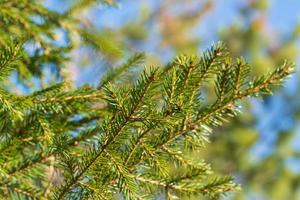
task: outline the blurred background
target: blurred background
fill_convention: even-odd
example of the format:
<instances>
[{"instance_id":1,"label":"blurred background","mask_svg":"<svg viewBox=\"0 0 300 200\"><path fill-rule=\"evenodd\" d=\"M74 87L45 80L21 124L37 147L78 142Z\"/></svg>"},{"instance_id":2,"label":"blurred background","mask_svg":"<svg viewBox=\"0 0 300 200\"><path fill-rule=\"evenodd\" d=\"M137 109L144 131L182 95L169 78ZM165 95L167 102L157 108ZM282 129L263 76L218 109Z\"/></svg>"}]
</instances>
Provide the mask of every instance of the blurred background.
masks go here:
<instances>
[{"instance_id":1,"label":"blurred background","mask_svg":"<svg viewBox=\"0 0 300 200\"><path fill-rule=\"evenodd\" d=\"M85 35L84 42L74 33L58 29L55 33L54 38L56 46L67 46L72 40L72 51L62 70L63 77L71 81L75 87L88 83L96 85L103 74L112 67L118 65L135 52L145 52L147 56L146 64L161 66L169 62L178 54L199 54L214 43L218 41L224 41L230 51L235 57L244 56L252 67L253 76L269 71L280 65L287 59L295 62L299 67L300 57L299 51L300 43L300 0L294 0L152 0L129 0L117 1L107 0L100 4L91 4L74 16L80 21L80 26ZM268 97L263 101L253 99L241 103L243 112L235 119L220 129L216 129L211 137L211 142L203 152L193 156L202 157L212 164L212 168L219 173L233 175L242 188L240 192L228 195L223 199L247 200L266 200L264 199L300 200L300 76L298 68L295 74L287 81L285 85L272 96ZM57 12L63 13L73 4L73 0L44 0L45 6ZM41 79L34 80L36 85L49 84L57 79L52 65L46 65L43 69ZM17 92L22 93L26 92L26 86L18 84L13 89ZM33 48L27 43L28 52Z\"/></svg>"}]
</instances>

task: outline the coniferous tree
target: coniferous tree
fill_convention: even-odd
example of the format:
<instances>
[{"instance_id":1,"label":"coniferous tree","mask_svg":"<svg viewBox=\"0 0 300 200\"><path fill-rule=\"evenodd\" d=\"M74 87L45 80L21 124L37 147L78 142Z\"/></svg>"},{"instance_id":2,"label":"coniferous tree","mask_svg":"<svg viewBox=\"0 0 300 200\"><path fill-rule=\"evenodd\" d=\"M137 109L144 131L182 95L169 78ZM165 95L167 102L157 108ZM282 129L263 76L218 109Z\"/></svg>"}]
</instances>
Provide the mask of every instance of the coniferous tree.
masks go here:
<instances>
[{"instance_id":1,"label":"coniferous tree","mask_svg":"<svg viewBox=\"0 0 300 200\"><path fill-rule=\"evenodd\" d=\"M221 126L225 122L238 114L240 101L247 97L259 97L270 94L293 70L293 64L286 62L271 73L252 79L249 76L250 67L243 58L232 59L223 43L216 44L200 56L179 56L165 67L145 67L133 85L122 80L132 67L140 66L144 58L144 54L134 54L127 62L112 69L102 78L96 88L86 85L73 89L68 82L61 81L57 83L23 95L15 93L10 89L11 83L9 79L12 73L17 73L24 84L34 76L41 76L41 66L48 63L55 64L59 76L59 69L68 59L66 55L73 48L72 33L68 45L62 47L51 40L54 31L58 28L80 35L82 42L103 50L103 44L109 47L109 43L80 27L73 13L94 2L89 0L76 2L68 11L61 14L49 10L40 3L28 0L18 1L8 1L2 0L0 6L0 13L3 30L1 34L0 71L0 112L1 148L0 164L0 194L3 199L150 199L161 197L171 199L200 195L215 199L228 192L238 189L232 177L214 175L209 165L202 160L189 159L188 155L203 151L213 128ZM213 99L207 97L207 87L213 87L216 92ZM38 45L33 53L24 47L31 42ZM30 88L30 84L25 85Z\"/></svg>"}]
</instances>

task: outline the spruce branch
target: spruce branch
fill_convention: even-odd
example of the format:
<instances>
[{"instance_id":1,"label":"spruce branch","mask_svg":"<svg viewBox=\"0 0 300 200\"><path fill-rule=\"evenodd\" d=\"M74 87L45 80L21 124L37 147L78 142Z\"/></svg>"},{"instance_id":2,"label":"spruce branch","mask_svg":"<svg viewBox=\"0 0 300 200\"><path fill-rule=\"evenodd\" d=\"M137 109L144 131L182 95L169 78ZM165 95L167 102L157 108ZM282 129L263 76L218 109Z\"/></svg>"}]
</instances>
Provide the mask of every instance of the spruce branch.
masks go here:
<instances>
[{"instance_id":1,"label":"spruce branch","mask_svg":"<svg viewBox=\"0 0 300 200\"><path fill-rule=\"evenodd\" d=\"M218 43L200 57L183 55L176 58L167 69L151 68L143 72L135 84L122 86L116 80L133 67L139 65L144 58L144 54L137 54L105 76L97 89L85 86L75 89L69 88L67 84L62 82L25 96L12 94L7 90L0 88L1 113L9 117L0 121L2 136L0 149L2 150L0 191L4 198L7 190L27 196L26 191L33 191L36 198L48 197L54 199L113 198L114 192L126 199L141 199L155 195L159 190L170 196L204 195L213 199L229 191L235 190L239 187L232 182L232 177L215 177L210 166L203 161L195 161L188 158L188 154L199 150L208 141L207 136L213 133L213 128L221 125L239 113L238 102L247 97L261 97L269 94L277 87L282 84L284 79L293 72L293 64L286 62L271 73L250 80L249 74L250 67L243 58L235 60L231 58L223 43ZM45 170L49 167L59 171L59 177L65 179L54 185L56 176L45 177ZM13 65L17 58L11 50L5 58L12 61L5 61L1 70ZM215 90L215 99L206 102L205 90ZM28 180L30 185L24 185ZM38 180L43 183L37 185ZM187 144L191 147L186 149Z\"/></svg>"},{"instance_id":2,"label":"spruce branch","mask_svg":"<svg viewBox=\"0 0 300 200\"><path fill-rule=\"evenodd\" d=\"M188 134L189 134L198 127L204 127L212 125L215 126L220 126L222 123L222 121L227 121L227 118L235 116L239 110L238 106L236 104L237 102L246 97L251 96L257 97L257 94L261 93L264 94L269 94L270 90L281 84L284 78L285 78L293 72L293 64L285 62L282 66L278 68L273 72L267 75L260 77L254 79L253 83L249 83L247 84L243 83L248 76L249 71L244 62L240 63L239 59L237 62L237 68L234 68L234 70L229 70L223 72L227 77L231 77L234 81L235 85L230 84L223 86L223 88L233 88L229 90L233 92L234 95L224 98L220 95L215 102L211 106L207 106L204 110L199 110L199 116L192 120L187 122L183 127L178 130L176 128L168 134L170 136L165 140L163 139L154 146L154 149L156 149L156 153L160 152L160 148L164 150L168 149L168 145L173 145L176 140L180 138L184 138ZM145 156L137 162L131 165L130 169L134 169L136 167L140 167L144 160L151 159L147 156ZM217 86L215 86L220 88L222 87ZM227 74L230 72L231 74ZM235 90L239 90L238 92Z\"/></svg>"},{"instance_id":3,"label":"spruce branch","mask_svg":"<svg viewBox=\"0 0 300 200\"><path fill-rule=\"evenodd\" d=\"M0 79L1 79L8 76L10 71L13 69L13 64L17 63L21 56L20 54L23 43L19 41L15 41L13 42L9 42L11 43L5 46L5 47L1 49L0 54Z\"/></svg>"},{"instance_id":4,"label":"spruce branch","mask_svg":"<svg viewBox=\"0 0 300 200\"><path fill-rule=\"evenodd\" d=\"M116 78L120 78L120 77L124 72L128 72L129 70L130 69L135 67L142 63L145 59L145 53L135 53L134 55L129 58L126 62L121 65L111 69L106 73L104 77L102 77L100 83L98 87L98 89L101 88L106 85L110 82L111 84Z\"/></svg>"},{"instance_id":5,"label":"spruce branch","mask_svg":"<svg viewBox=\"0 0 300 200\"><path fill-rule=\"evenodd\" d=\"M76 184L79 179L96 163L97 159L101 156L111 143L115 141L116 137L118 137L124 127L129 121L130 117L133 115L140 104L151 84L154 80L156 70L152 70L148 75L145 71L135 86L132 90L132 94L127 111L124 113L120 113L113 117L113 119L107 126L111 128L107 129L108 133L106 133L108 137L105 141L101 146L100 150L95 149L95 150L88 153L93 156L88 156L87 162L81 171L68 183L61 189L61 191L57 197L57 199L62 199L71 187Z\"/></svg>"}]
</instances>

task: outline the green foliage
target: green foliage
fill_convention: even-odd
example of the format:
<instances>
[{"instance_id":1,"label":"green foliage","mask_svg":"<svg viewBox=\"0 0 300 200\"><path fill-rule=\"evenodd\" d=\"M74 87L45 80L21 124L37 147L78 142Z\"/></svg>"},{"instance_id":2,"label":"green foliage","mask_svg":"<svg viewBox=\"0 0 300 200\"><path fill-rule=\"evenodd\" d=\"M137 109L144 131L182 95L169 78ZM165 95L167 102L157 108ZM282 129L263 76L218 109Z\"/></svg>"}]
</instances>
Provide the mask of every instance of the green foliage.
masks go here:
<instances>
[{"instance_id":1,"label":"green foliage","mask_svg":"<svg viewBox=\"0 0 300 200\"><path fill-rule=\"evenodd\" d=\"M210 43L212 37L225 42L234 58L244 55L251 64L251 76L260 75L272 70L286 59L296 61L299 54L299 47L297 42L299 38L299 26L295 15L282 16L281 20L291 25L286 29L279 28L277 23L270 23L269 19L283 12L289 13L296 5L288 4L283 7L276 3L258 0L243 2L206 1L190 0L188 4L184 1L159 1L155 7L151 6L153 1L147 0L138 6L139 12L131 13L136 17L128 22L124 22L118 27L113 28L115 34L126 39L131 48L144 49L150 48L153 52L159 52L147 57L147 63L164 63L169 56L179 52L194 53L198 51L199 47L203 47ZM299 161L299 153L297 144L300 107L298 79L300 73L296 73L284 89L276 91L274 96L265 96L266 101L250 101L241 102L242 114L231 122L214 130L214 134L210 135L211 144L203 152L187 155L191 160L200 157L205 158L213 167L215 171L221 174L233 174L238 177L238 181L244 189L224 199L244 200L256 198L271 199L299 199L299 170L294 163ZM206 100L210 100L214 94L214 88L208 88ZM227 15L229 11L232 20L225 22L217 16ZM211 23L212 16L216 17L216 23ZM211 8L222 8L225 7L231 8L216 10ZM218 33L210 32L218 29ZM174 12L179 8L181 12ZM200 199L196 197L187 199ZM124 2L125 7L129 4Z\"/></svg>"},{"instance_id":2,"label":"green foliage","mask_svg":"<svg viewBox=\"0 0 300 200\"><path fill-rule=\"evenodd\" d=\"M190 160L189 155L203 151L212 130L238 114L240 101L246 97L256 97L270 94L293 70L293 64L286 62L271 73L250 80L248 64L242 59L231 58L224 44L218 43L205 52L202 56L179 56L165 68L153 67L145 68L133 85L121 77L141 64L145 54L135 54L123 64L110 70L101 80L96 88L86 85L74 89L66 82L60 82L25 95L17 94L9 89L9 76L14 72L21 74L28 69L33 73L27 77L40 73L41 63L53 61L57 64L65 62L65 55L72 47L58 47L47 39L57 27L68 27L82 36L83 40L102 52L102 45L112 45L101 37L93 37L93 41L87 41L86 35L91 32L83 32L74 22L70 13L77 12L81 5L88 5L95 1L79 1L72 6L68 12L60 14L48 10L40 4L25 0L20 3L16 1L1 1L0 13L7 30L2 33L2 49L0 53L0 128L1 132L0 139L0 198L5 199L153 199L160 197L168 199L188 198L192 196L216 199L230 191L235 191L240 188L231 177L214 174L209 164L198 157ZM33 40L41 45L42 52L32 55L23 48L23 43L15 42L19 37L26 35L24 43ZM214 100L207 100L207 87L214 88L215 96ZM31 17L36 15L42 16L45 22L41 24L33 21ZM9 37L15 27L21 33ZM20 14L24 8L28 11ZM112 47L108 52L115 51Z\"/></svg>"},{"instance_id":3,"label":"green foliage","mask_svg":"<svg viewBox=\"0 0 300 200\"><path fill-rule=\"evenodd\" d=\"M215 198L229 191L235 190L237 186L232 182L232 178L214 176L209 166L202 161L192 161L184 156L183 151L192 153L202 150L211 127L218 126L238 113L238 101L244 97L270 93L271 89L279 84L293 69L292 64L286 63L268 75L257 78L251 82L247 81L249 70L247 64L241 58L233 62L224 46L221 42L199 57L179 56L168 70L153 68L145 69L134 85L129 87L114 86L111 82L96 90L89 87L82 87L71 91L63 82L27 96L12 95L1 89L2 116L11 116L10 120L1 119L2 132L1 137L1 196L6 197L19 196L29 198L78 199L85 198L112 198L119 194L127 199L138 199L153 198L161 193L169 198L200 194ZM215 80L216 100L206 106L203 86L211 80ZM12 63L8 60L15 60L19 48L15 48L12 54L10 49L2 54L4 64L9 68ZM134 64L142 56L134 56L125 65L118 68L116 72L121 72L128 65ZM106 111L105 117L97 118L91 117ZM105 105L97 108L98 103ZM107 82L109 74L103 80Z\"/></svg>"},{"instance_id":4,"label":"green foliage","mask_svg":"<svg viewBox=\"0 0 300 200\"><path fill-rule=\"evenodd\" d=\"M0 34L0 45L1 49L6 48L10 45L11 41L17 39L22 41L26 50L23 53L23 59L18 61L19 63L14 67L18 73L19 81L20 79L25 86L32 87L32 78L39 78L43 76L43 67L50 64L55 67L55 74L59 79L62 76L61 69L65 68L70 58L70 53L78 47L83 46L89 47L95 49L98 53L107 57L107 59L119 59L122 55L121 47L104 32L97 32L87 25L85 19L80 17L83 10L88 8L97 2L109 5L114 4L114 1L106 0L102 1L86 0L73 1L64 12L59 12L48 9L41 0L34 1L28 0L0 0L0 22L1 27Z\"/></svg>"}]
</instances>

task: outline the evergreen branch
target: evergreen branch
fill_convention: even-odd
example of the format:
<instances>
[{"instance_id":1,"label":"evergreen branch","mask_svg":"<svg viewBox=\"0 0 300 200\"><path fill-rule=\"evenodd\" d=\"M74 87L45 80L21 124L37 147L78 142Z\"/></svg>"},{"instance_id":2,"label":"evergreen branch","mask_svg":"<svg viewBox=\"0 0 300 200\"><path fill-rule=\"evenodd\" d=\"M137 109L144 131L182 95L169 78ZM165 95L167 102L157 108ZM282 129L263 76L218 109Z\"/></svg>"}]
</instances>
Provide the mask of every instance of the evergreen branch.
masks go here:
<instances>
[{"instance_id":1,"label":"evergreen branch","mask_svg":"<svg viewBox=\"0 0 300 200\"><path fill-rule=\"evenodd\" d=\"M233 89L232 90L233 84L232 82L234 79L232 71L231 66L232 61L229 59L225 61L221 67L220 71L217 75L217 77L215 83L215 92L217 96L218 100L217 98L218 101L222 102L226 99L224 98L231 98Z\"/></svg>"},{"instance_id":2,"label":"evergreen branch","mask_svg":"<svg viewBox=\"0 0 300 200\"><path fill-rule=\"evenodd\" d=\"M22 162L22 165L18 166L19 167L15 167L12 169L8 170L8 175L13 176L15 176L15 174L22 173L27 170L31 168L33 168L37 166L38 164L42 164L50 160L52 155L48 155L46 156L35 157L32 160L28 159Z\"/></svg>"},{"instance_id":3,"label":"evergreen branch","mask_svg":"<svg viewBox=\"0 0 300 200\"><path fill-rule=\"evenodd\" d=\"M202 194L214 198L228 191L235 190L236 186L229 177L212 179L210 165L188 159L185 152L198 150L197 142L207 142L206 134L213 132L211 127L217 127L238 113L237 102L246 97L252 96L256 97L271 93L293 70L293 66L287 62L272 73L256 78L248 84L249 67L242 58L234 63L224 45L219 43L206 52L199 58L192 56L180 56L166 69L159 72L151 69L148 74L145 70L134 86L120 86L119 78L133 67L140 64L145 54L136 54L126 62L110 71L103 77L97 90L90 87L83 87L72 91L68 90L65 83L60 83L26 96L13 95L10 90L0 88L0 110L1 150L3 150L1 160L1 193L9 191L28 198L40 198L45 197L61 199L68 198L107 198L106 194L112 195L116 191L125 199L142 199L141 194L147 190L145 196L156 192L151 191L153 186L171 195L181 195ZM0 13L0 17L6 16L6 20L28 30L33 27L32 35L36 35L35 41L43 40L40 33L42 28L46 28L45 35L51 36L52 27L59 27L59 20L55 20L55 13L48 12L45 8L38 9L40 4L29 5L31 10L44 16L47 22L54 20L51 26L38 25L28 20L28 15L17 16L17 9L7 14L12 7L19 6L15 1L4 6L0 5L0 11L4 7L9 10ZM19 56L14 45L0 52L0 78L6 78ZM214 81L214 87L216 95L216 101L209 103L203 102L202 89L209 81ZM54 176L47 179L44 174L49 160L52 167L60 171L64 179L62 185L54 184ZM103 46L99 41L104 40L101 36L97 41L88 41L102 50ZM182 150L186 144L193 146L187 151ZM49 194L55 186L59 186L51 197ZM48 42L43 41L41 47L47 46ZM30 4L28 0L24 0L24 5ZM39 66L42 62L36 58ZM173 170L180 170L176 175ZM111 45L109 41L103 45ZM48 56L42 55L46 61ZM115 88L112 82L117 82ZM86 39L92 40L97 36ZM33 193L36 197L29 197ZM93 34L89 31L86 35ZM29 54L27 59L32 59Z\"/></svg>"},{"instance_id":4,"label":"evergreen branch","mask_svg":"<svg viewBox=\"0 0 300 200\"><path fill-rule=\"evenodd\" d=\"M86 100L100 99L103 95L99 92L95 92L91 94L90 94L74 96L72 95L61 98L61 97L43 98L37 98L33 99L33 102L36 103L45 103L60 102L64 102L80 100L88 99Z\"/></svg>"},{"instance_id":5,"label":"evergreen branch","mask_svg":"<svg viewBox=\"0 0 300 200\"><path fill-rule=\"evenodd\" d=\"M170 133L170 137L165 141L164 140L160 143L154 147L158 152L161 148L165 148L179 137L183 137L191 131L200 125L201 127L208 122L218 126L219 125L218 118L224 120L223 115L229 112L234 114L236 109L235 102L249 96L256 96L260 92L265 91L269 91L269 88L273 88L273 87L278 85L283 79L292 73L294 69L293 64L285 62L282 66L278 68L267 76L263 76L259 78L257 78L255 82L250 84L249 88L245 89L244 91L240 91L237 96L232 97L231 99L224 102L218 100L214 105L207 108L207 112L205 112L192 122L188 122L184 127L184 129L178 131L176 130ZM146 157L137 161L139 162L134 164L131 169L135 166L137 166L148 158Z\"/></svg>"},{"instance_id":6,"label":"evergreen branch","mask_svg":"<svg viewBox=\"0 0 300 200\"><path fill-rule=\"evenodd\" d=\"M250 87L240 94L240 98L242 97L246 97L250 95L255 96L259 94L259 93L264 94L270 94L272 89L276 86L279 86L285 78L294 72L295 65L296 64L285 61L283 65L279 67L273 72L268 74L269 75L259 77L257 78L252 82L251 83Z\"/></svg>"},{"instance_id":7,"label":"evergreen branch","mask_svg":"<svg viewBox=\"0 0 300 200\"><path fill-rule=\"evenodd\" d=\"M20 50L21 50L23 44L20 42L11 42L10 44L1 49L0 54L0 77L7 76L7 69L5 72L4 69L8 67L17 61L20 54Z\"/></svg>"},{"instance_id":8,"label":"evergreen branch","mask_svg":"<svg viewBox=\"0 0 300 200\"><path fill-rule=\"evenodd\" d=\"M168 148L164 147L161 148L165 151L166 151L166 152L177 160L184 164L184 165L200 170L202 170L203 173L210 174L211 172L210 166L204 163L194 163L192 160L184 158L179 154L172 151Z\"/></svg>"},{"instance_id":9,"label":"evergreen branch","mask_svg":"<svg viewBox=\"0 0 300 200\"><path fill-rule=\"evenodd\" d=\"M68 85L64 82L60 82L62 83L58 83L51 86L35 92L31 95L35 97L42 96L44 96L49 94L53 95L54 93L54 95L58 93L63 91L67 86Z\"/></svg>"},{"instance_id":10,"label":"evergreen branch","mask_svg":"<svg viewBox=\"0 0 300 200\"><path fill-rule=\"evenodd\" d=\"M57 199L62 199L68 191L86 172L96 163L97 159L101 156L108 146L114 142L117 136L118 137L119 136L122 130L126 125L129 121L130 118L135 112L150 87L150 85L154 82L154 78L156 73L156 70L152 71L151 71L149 75L145 73L142 77L138 82L136 86L133 90L133 94L137 93L139 95L137 96L133 96L132 99L133 103L130 108L128 113L124 116L120 124L116 127L112 129L110 134L112 137L107 139L101 147L100 151L96 152L92 158L88 160L88 162L77 176L73 178L73 180L68 183L63 187L62 192L58 195ZM111 126L115 124L114 120L118 120L119 117L117 117L111 122ZM122 117L122 115L119 116Z\"/></svg>"},{"instance_id":11,"label":"evergreen branch","mask_svg":"<svg viewBox=\"0 0 300 200\"><path fill-rule=\"evenodd\" d=\"M115 79L120 77L123 73L128 71L131 68L135 67L140 64L145 60L145 54L143 53L136 53L126 61L127 62L119 66L108 71L105 75L101 80L100 85L99 83L98 89L102 88L103 86L108 84L109 82L113 82Z\"/></svg>"},{"instance_id":12,"label":"evergreen branch","mask_svg":"<svg viewBox=\"0 0 300 200\"><path fill-rule=\"evenodd\" d=\"M10 94L6 91L1 88L0 89L0 108L2 111L6 111L7 112L6 114L8 118L11 114L11 116L15 116L20 119L21 119L23 118L23 114L19 107L21 105L23 105L19 102L22 102L23 99L22 98L18 98ZM17 104L18 103L20 104Z\"/></svg>"},{"instance_id":13,"label":"evergreen branch","mask_svg":"<svg viewBox=\"0 0 300 200\"><path fill-rule=\"evenodd\" d=\"M134 145L129 154L126 158L124 162L124 165L127 166L132 157L137 149L141 144L142 142L142 138L152 130L152 127L151 127L146 130L142 132L134 142Z\"/></svg>"},{"instance_id":14,"label":"evergreen branch","mask_svg":"<svg viewBox=\"0 0 300 200\"><path fill-rule=\"evenodd\" d=\"M87 188L92 191L92 192L97 194L101 199L106 200L111 200L105 196L104 197L104 193L103 195L102 193L97 190L99 189L94 188L87 184L81 181L78 182L78 183L83 186Z\"/></svg>"},{"instance_id":15,"label":"evergreen branch","mask_svg":"<svg viewBox=\"0 0 300 200\"><path fill-rule=\"evenodd\" d=\"M255 95L265 90L269 91L269 87L270 88L279 84L278 83L282 81L282 79L286 77L292 73L294 69L293 64L290 64L286 62L284 64L268 76L271 76L267 79L264 77L258 78L256 82L249 87L249 88L242 92L239 92L239 95L233 98L229 101L222 105L216 104L215 104L209 112L201 116L193 122L188 123L185 130L170 134L172 135L168 142L165 143L170 143L178 137L182 135L187 133L188 131L192 130L200 124L202 123L213 116L220 113L221 111L225 111L226 109L233 110L235 109L234 103L242 98ZM265 80L263 81L261 83L261 80Z\"/></svg>"},{"instance_id":16,"label":"evergreen branch","mask_svg":"<svg viewBox=\"0 0 300 200\"><path fill-rule=\"evenodd\" d=\"M11 189L11 190L26 197L32 198L33 199L37 199L38 195L37 197L36 193L25 190L24 190L21 188L14 187L9 189Z\"/></svg>"},{"instance_id":17,"label":"evergreen branch","mask_svg":"<svg viewBox=\"0 0 300 200\"><path fill-rule=\"evenodd\" d=\"M38 154L31 158L25 159L27 160L22 161L22 164L9 170L8 171L8 175L13 176L18 173L22 173L22 172L35 167L40 164L42 164L50 160L55 154L55 152L52 152L50 151L44 154ZM86 140L87 138L91 138L93 134L94 135L100 131L100 127L97 126L97 127L83 131L86 132L78 135L80 135L79 137L75 137L70 140L68 144L70 147L78 145L79 142L82 141Z\"/></svg>"},{"instance_id":18,"label":"evergreen branch","mask_svg":"<svg viewBox=\"0 0 300 200\"><path fill-rule=\"evenodd\" d=\"M113 167L112 168L116 170L117 182L117 184L120 189L128 199L141 199L138 195L134 190L135 185L131 179L132 179L129 175L128 171L127 170L121 161L120 157L119 159L116 158L105 150L104 151L108 156L112 162L113 163Z\"/></svg>"},{"instance_id":19,"label":"evergreen branch","mask_svg":"<svg viewBox=\"0 0 300 200\"><path fill-rule=\"evenodd\" d=\"M236 65L234 67L235 78L234 89L234 93L236 97L241 89L241 88L244 83L245 79L246 79L250 72L250 67L243 58L239 58L241 59L237 59Z\"/></svg>"},{"instance_id":20,"label":"evergreen branch","mask_svg":"<svg viewBox=\"0 0 300 200\"><path fill-rule=\"evenodd\" d=\"M161 181L159 180L155 180L143 177L136 177L136 180L142 182L153 185L158 186L164 189L166 188L180 192L191 194L195 194L200 193L204 195L207 195L213 192L214 189L213 188L219 187L223 187L225 183L226 184L232 184L231 180L233 179L231 178L215 179L215 180L203 186L199 186L197 185L194 187L189 186L187 185L183 185L169 184L166 182ZM222 192L227 192L231 190L233 190L229 187L227 188L225 187ZM188 176L187 179L192 178Z\"/></svg>"},{"instance_id":21,"label":"evergreen branch","mask_svg":"<svg viewBox=\"0 0 300 200\"><path fill-rule=\"evenodd\" d=\"M111 36L104 33L105 32L100 32L96 30L91 31L86 29L78 28L77 30L81 37L83 42L98 51L107 56L111 58L119 58L124 55L123 54L121 47L116 43L118 42L111 40L113 39L108 37ZM124 70L120 70L121 73Z\"/></svg>"},{"instance_id":22,"label":"evergreen branch","mask_svg":"<svg viewBox=\"0 0 300 200\"><path fill-rule=\"evenodd\" d=\"M179 96L181 103L179 104L183 104L182 99L183 92L189 92L189 90L192 90L192 98L196 94L202 84L212 75L218 71L218 69L228 55L228 51L223 43L220 42L214 45L210 49L203 53L199 60L194 57L181 56L177 57L174 63L175 67L173 67L170 75L171 79L167 76L162 78L165 78L167 83L164 86L164 90L168 98L167 100L172 104L173 102L174 95ZM161 74L163 75L166 73L164 72ZM176 91L177 95L173 93Z\"/></svg>"},{"instance_id":23,"label":"evergreen branch","mask_svg":"<svg viewBox=\"0 0 300 200\"><path fill-rule=\"evenodd\" d=\"M3 173L1 176L1 179L5 178L3 179L5 180L1 180L1 185L5 186L4 189L2 190L8 191L12 191L19 194L24 195L24 196L36 199L39 191L32 187L28 182L25 184L20 180L14 177L7 175L7 174L3 176ZM0 187L1 188L3 188L4 187ZM0 190L1 192L1 189Z\"/></svg>"}]
</instances>

